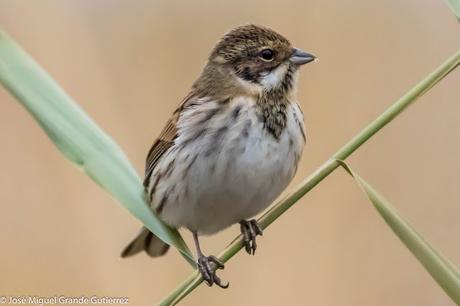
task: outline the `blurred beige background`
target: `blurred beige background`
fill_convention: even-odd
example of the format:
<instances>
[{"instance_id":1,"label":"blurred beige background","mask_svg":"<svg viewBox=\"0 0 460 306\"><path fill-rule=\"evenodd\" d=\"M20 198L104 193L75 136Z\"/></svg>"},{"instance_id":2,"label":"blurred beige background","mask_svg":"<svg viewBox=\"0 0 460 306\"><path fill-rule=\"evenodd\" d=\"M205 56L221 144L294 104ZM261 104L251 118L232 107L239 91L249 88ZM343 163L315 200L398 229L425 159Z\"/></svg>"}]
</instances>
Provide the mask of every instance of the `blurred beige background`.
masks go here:
<instances>
[{"instance_id":1,"label":"blurred beige background","mask_svg":"<svg viewBox=\"0 0 460 306\"><path fill-rule=\"evenodd\" d=\"M269 26L286 35L294 44L319 56L320 62L306 66L301 75L299 97L305 113L309 142L293 185L312 171L409 88L442 62L460 46L460 26L442 1L374 1L358 0L324 1L186 1L0 0L0 26L16 39L125 150L139 172L143 171L144 158L152 141L200 71L214 42L230 27L250 22ZM0 295L92 295L129 296L131 305L152 305L190 274L190 268L175 251L155 261L144 255L127 260L119 259L119 252L138 230L140 224L102 190L64 159L21 106L5 90L0 89L0 130L2 167L0 173ZM254 258L241 253L228 263L221 276L232 283L228 291L202 286L183 301L186 305L454 305L387 227L351 179L341 171L336 171L267 230ZM460 187L460 71L455 71L351 157L350 164L400 209L421 233L454 262L460 265ZM234 227L203 241L207 253L218 253L239 231Z\"/></svg>"}]
</instances>

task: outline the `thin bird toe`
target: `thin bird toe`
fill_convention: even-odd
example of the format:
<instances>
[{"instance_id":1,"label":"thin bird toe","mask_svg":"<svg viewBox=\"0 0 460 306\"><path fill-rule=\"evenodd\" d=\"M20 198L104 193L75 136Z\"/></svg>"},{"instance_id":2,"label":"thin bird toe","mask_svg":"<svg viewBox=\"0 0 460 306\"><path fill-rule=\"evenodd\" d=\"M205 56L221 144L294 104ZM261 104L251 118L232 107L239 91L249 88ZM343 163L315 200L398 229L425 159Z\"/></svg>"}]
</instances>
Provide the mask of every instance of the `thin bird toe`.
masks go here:
<instances>
[{"instance_id":1,"label":"thin bird toe","mask_svg":"<svg viewBox=\"0 0 460 306\"><path fill-rule=\"evenodd\" d=\"M225 289L229 287L229 283L223 285L220 278L216 274L216 270L220 269L224 269L224 265L216 256L211 256L207 257L203 256L198 259L198 269L207 285L211 287L214 283L215 284L220 287ZM215 265L215 268L212 266Z\"/></svg>"}]
</instances>

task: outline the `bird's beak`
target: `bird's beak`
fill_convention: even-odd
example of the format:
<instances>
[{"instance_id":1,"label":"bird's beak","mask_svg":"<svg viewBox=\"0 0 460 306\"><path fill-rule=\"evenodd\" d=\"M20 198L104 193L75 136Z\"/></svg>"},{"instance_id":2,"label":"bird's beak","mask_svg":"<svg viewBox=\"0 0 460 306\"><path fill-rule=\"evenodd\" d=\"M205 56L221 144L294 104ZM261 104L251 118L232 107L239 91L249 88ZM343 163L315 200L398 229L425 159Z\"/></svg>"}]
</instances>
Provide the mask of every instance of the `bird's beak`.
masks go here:
<instances>
[{"instance_id":1,"label":"bird's beak","mask_svg":"<svg viewBox=\"0 0 460 306\"><path fill-rule=\"evenodd\" d=\"M289 60L293 63L300 66L315 60L317 58L313 55L296 48L294 48L293 51L292 55L290 56Z\"/></svg>"}]
</instances>

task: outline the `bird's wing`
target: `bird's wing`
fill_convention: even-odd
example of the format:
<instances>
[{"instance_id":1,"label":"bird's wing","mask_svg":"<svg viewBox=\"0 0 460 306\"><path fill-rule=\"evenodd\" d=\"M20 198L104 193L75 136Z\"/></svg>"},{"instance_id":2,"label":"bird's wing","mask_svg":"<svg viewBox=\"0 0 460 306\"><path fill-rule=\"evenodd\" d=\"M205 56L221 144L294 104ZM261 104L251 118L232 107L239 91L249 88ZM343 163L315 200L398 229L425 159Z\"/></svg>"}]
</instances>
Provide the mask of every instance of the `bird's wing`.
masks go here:
<instances>
[{"instance_id":1,"label":"bird's wing","mask_svg":"<svg viewBox=\"0 0 460 306\"><path fill-rule=\"evenodd\" d=\"M146 161L145 175L144 177L143 186L147 188L152 174L154 170L160 159L163 155L174 143L174 141L177 136L177 124L181 112L186 105L190 104L190 101L193 100L193 95L189 94L181 103L167 122L161 133L157 139L156 139L148 153Z\"/></svg>"},{"instance_id":2,"label":"bird's wing","mask_svg":"<svg viewBox=\"0 0 460 306\"><path fill-rule=\"evenodd\" d=\"M150 178L159 160L164 153L174 144L174 140L177 134L177 130L176 125L179 113L175 113L168 121L166 125L163 129L159 137L156 139L148 153L146 161L146 165L144 181L144 187L148 186Z\"/></svg>"}]
</instances>

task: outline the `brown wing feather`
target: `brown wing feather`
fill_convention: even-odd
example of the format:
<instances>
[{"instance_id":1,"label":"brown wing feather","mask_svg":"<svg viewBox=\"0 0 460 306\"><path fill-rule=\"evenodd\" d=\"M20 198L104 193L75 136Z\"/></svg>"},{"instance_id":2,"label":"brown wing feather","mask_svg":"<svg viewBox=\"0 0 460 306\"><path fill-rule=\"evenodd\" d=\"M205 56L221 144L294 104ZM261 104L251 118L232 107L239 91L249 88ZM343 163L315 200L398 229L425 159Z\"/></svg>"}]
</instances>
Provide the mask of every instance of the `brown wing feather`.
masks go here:
<instances>
[{"instance_id":1,"label":"brown wing feather","mask_svg":"<svg viewBox=\"0 0 460 306\"><path fill-rule=\"evenodd\" d=\"M166 125L162 131L160 135L155 141L152 146L147 156L144 183L143 181L144 187L148 186L150 178L159 160L164 153L174 144L174 140L177 135L177 130L176 126L179 113L175 112L173 116L169 119Z\"/></svg>"},{"instance_id":2,"label":"brown wing feather","mask_svg":"<svg viewBox=\"0 0 460 306\"><path fill-rule=\"evenodd\" d=\"M154 142L147 156L145 173L143 185L147 188L153 171L158 163L163 154L174 144L174 141L177 136L177 123L180 114L184 107L190 104L191 99L192 101L193 94L191 93L185 98L179 106L174 112L171 118L169 119L158 138Z\"/></svg>"}]
</instances>

